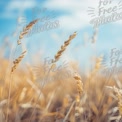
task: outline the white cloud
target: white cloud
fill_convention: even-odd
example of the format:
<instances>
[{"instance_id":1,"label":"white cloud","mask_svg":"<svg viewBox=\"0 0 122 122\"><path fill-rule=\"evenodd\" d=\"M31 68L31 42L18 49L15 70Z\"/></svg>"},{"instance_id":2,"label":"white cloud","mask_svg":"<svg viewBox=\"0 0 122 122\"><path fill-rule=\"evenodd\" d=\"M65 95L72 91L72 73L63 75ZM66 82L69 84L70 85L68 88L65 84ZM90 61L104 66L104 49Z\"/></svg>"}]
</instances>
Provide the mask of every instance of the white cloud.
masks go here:
<instances>
[{"instance_id":1,"label":"white cloud","mask_svg":"<svg viewBox=\"0 0 122 122\"><path fill-rule=\"evenodd\" d=\"M86 26L89 24L90 18L87 13L87 10L89 6L97 6L98 2L97 1L99 0L94 0L94 2L92 2L89 0L83 0L85 1L81 0L52 0L51 2L47 2L46 1L45 6L48 8L56 10L63 11L67 13L70 13L68 14L59 16L57 19L59 19L61 26L61 28L64 28L70 30L77 30Z\"/></svg>"},{"instance_id":2,"label":"white cloud","mask_svg":"<svg viewBox=\"0 0 122 122\"><path fill-rule=\"evenodd\" d=\"M76 30L81 28L84 27L89 24L89 22L90 18L85 14L85 12L81 14L80 13L76 14L75 13L67 16L68 15L61 16L57 19L59 19L61 28L65 28L66 30L66 28L70 30L75 30L76 32Z\"/></svg>"},{"instance_id":3,"label":"white cloud","mask_svg":"<svg viewBox=\"0 0 122 122\"><path fill-rule=\"evenodd\" d=\"M92 19L88 14L87 9L88 11L88 7L97 8L99 4L99 0L92 0L94 1L88 0L54 0L50 1L46 1L44 6L50 9L53 9L59 11L57 10L68 13L70 14L64 14L58 17L59 18L56 18L60 20L61 28L71 30L77 30L90 25L90 23L89 25L91 19ZM114 4L118 3L118 1L114 1ZM115 23L118 24L121 22L119 21L117 22Z\"/></svg>"}]
</instances>

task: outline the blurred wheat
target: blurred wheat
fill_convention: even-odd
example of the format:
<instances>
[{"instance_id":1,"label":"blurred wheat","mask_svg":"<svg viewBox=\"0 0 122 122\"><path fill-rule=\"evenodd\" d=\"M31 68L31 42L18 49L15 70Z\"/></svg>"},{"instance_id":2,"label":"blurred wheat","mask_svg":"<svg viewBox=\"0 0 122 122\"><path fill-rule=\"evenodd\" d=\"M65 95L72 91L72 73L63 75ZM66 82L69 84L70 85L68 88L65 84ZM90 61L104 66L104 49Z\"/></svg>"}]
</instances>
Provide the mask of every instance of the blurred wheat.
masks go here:
<instances>
[{"instance_id":1,"label":"blurred wheat","mask_svg":"<svg viewBox=\"0 0 122 122\"><path fill-rule=\"evenodd\" d=\"M102 64L103 56L96 57L94 62L94 66L89 76L82 75L83 69L78 71L78 63L75 63L69 62L69 66L74 72L75 70L75 74L70 72L69 77L64 77L67 71L64 67L60 72L54 72L49 75L49 71L46 76L46 80L52 82L48 82L42 89L41 83L45 77L45 73L42 61L38 73L39 77L34 75L33 66L28 63L28 65L22 65L17 71L16 69L22 61L27 51L25 49L19 56L13 60L9 75L7 75L7 84L4 78L8 67L9 62L10 61L0 56L1 65L0 72L0 122L47 122L105 122L110 122L121 121L122 111L122 92L121 87L112 87L116 85L113 77L109 80L111 80L109 88L114 90L109 92L103 89L108 85L106 81L106 77L98 72L102 69ZM68 40L64 42L64 43L54 57L51 64L51 67L49 67L49 70L56 68L56 63L60 58L73 39L77 36L76 31L71 35L70 35ZM17 42L17 45L21 45L21 41L28 32L39 20L35 20L28 24L23 30L20 34L19 39ZM121 83L122 78L120 73L120 81L116 83L118 86L122 86ZM58 78L59 74L64 78L62 79ZM78 74L76 72L81 72ZM47 78L52 78L51 80ZM96 33L93 34L96 36Z\"/></svg>"}]
</instances>

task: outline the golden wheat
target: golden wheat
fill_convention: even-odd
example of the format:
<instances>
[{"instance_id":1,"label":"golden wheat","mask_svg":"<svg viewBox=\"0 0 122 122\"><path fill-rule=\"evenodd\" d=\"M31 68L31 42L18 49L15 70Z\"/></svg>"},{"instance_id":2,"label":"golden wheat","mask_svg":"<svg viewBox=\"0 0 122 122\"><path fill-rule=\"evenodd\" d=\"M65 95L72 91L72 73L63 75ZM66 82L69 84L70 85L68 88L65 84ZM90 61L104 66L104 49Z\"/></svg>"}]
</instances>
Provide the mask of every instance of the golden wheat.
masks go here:
<instances>
[{"instance_id":1,"label":"golden wheat","mask_svg":"<svg viewBox=\"0 0 122 122\"><path fill-rule=\"evenodd\" d=\"M24 58L25 54L27 51L25 51L22 53L21 54L18 58L13 61L13 65L14 64L11 69L11 72L12 74L17 67L23 58Z\"/></svg>"},{"instance_id":2,"label":"golden wheat","mask_svg":"<svg viewBox=\"0 0 122 122\"><path fill-rule=\"evenodd\" d=\"M75 38L77 34L75 31L72 35L70 35L68 40L63 43L65 44L61 46L61 48L57 53L54 58L54 60L52 60L52 63L54 63L58 61L62 54L66 49L66 47L70 44L71 40Z\"/></svg>"},{"instance_id":3,"label":"golden wheat","mask_svg":"<svg viewBox=\"0 0 122 122\"><path fill-rule=\"evenodd\" d=\"M80 109L80 105L81 97L83 94L83 90L84 92L83 87L83 83L80 76L76 73L75 72L74 80L75 78L77 89L77 94L76 98L75 111L75 115L76 119L77 119L77 116L78 118L81 112ZM76 121L77 121L77 120L76 120Z\"/></svg>"},{"instance_id":4,"label":"golden wheat","mask_svg":"<svg viewBox=\"0 0 122 122\"><path fill-rule=\"evenodd\" d=\"M89 80L92 80L93 78L100 69L101 67L102 69L102 64L103 56L99 56L101 57L96 58L96 61L95 66L91 73L89 77Z\"/></svg>"},{"instance_id":5,"label":"golden wheat","mask_svg":"<svg viewBox=\"0 0 122 122\"><path fill-rule=\"evenodd\" d=\"M122 116L122 91L114 86L113 89L118 100L118 106L120 115Z\"/></svg>"},{"instance_id":6,"label":"golden wheat","mask_svg":"<svg viewBox=\"0 0 122 122\"><path fill-rule=\"evenodd\" d=\"M37 19L33 21L28 24L23 30L20 34L19 37L19 41L18 39L17 43L19 46L21 44L21 40L29 31L38 21L40 19Z\"/></svg>"}]
</instances>

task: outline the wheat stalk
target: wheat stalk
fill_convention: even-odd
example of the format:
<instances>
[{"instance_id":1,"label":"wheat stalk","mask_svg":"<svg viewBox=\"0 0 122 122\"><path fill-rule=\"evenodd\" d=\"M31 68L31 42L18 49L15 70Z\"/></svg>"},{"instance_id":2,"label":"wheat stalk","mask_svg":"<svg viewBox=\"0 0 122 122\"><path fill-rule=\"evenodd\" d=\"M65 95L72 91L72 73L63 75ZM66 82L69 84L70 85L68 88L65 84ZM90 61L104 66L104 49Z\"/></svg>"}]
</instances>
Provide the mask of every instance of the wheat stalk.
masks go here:
<instances>
[{"instance_id":1,"label":"wheat stalk","mask_svg":"<svg viewBox=\"0 0 122 122\"><path fill-rule=\"evenodd\" d=\"M25 50L18 58L13 61L13 65L14 64L11 69L10 79L12 80L13 79L13 75L14 71L24 57L26 52ZM9 85L8 96L8 100L7 109L6 122L8 121L8 110L9 112L8 108L9 110L10 97L11 93L11 89L12 85L11 86L11 81L9 81Z\"/></svg>"},{"instance_id":2,"label":"wheat stalk","mask_svg":"<svg viewBox=\"0 0 122 122\"><path fill-rule=\"evenodd\" d=\"M21 44L22 37L23 39L24 37L34 25L35 24L39 21L37 20L39 19L35 20L29 23L23 30L20 34L19 36L19 40L17 41L17 45L15 49L14 55L15 55L17 48L17 46ZM10 76L10 80L14 79L13 78L13 74L15 70L24 57L26 52L25 50L24 52L22 52L20 56L16 59L13 61L13 65L11 69ZM6 122L8 121L8 112L10 99L11 91L11 82L9 82L9 88L8 92L9 90L8 97L7 111L6 119Z\"/></svg>"},{"instance_id":3,"label":"wheat stalk","mask_svg":"<svg viewBox=\"0 0 122 122\"><path fill-rule=\"evenodd\" d=\"M61 46L61 48L57 53L52 61L52 63L50 67L48 73L47 71L46 79L45 79L43 84L42 86L43 88L45 84L48 79L49 74L51 70L52 69L56 67L56 64L55 64L59 59L64 51L65 51L67 46L70 44L71 40L75 38L77 34L75 31L72 35L70 35L68 40L63 43L65 44Z\"/></svg>"},{"instance_id":4,"label":"wheat stalk","mask_svg":"<svg viewBox=\"0 0 122 122\"><path fill-rule=\"evenodd\" d=\"M24 58L25 54L27 51L25 51L22 53L21 54L18 58L13 61L13 65L14 64L11 69L11 72L12 74L17 67L23 58Z\"/></svg>"},{"instance_id":5,"label":"wheat stalk","mask_svg":"<svg viewBox=\"0 0 122 122\"><path fill-rule=\"evenodd\" d=\"M18 39L17 43L19 46L21 44L21 40L29 31L38 21L40 19L37 19L33 21L28 24L23 30L20 34L19 37L19 41Z\"/></svg>"},{"instance_id":6,"label":"wheat stalk","mask_svg":"<svg viewBox=\"0 0 122 122\"><path fill-rule=\"evenodd\" d=\"M68 40L63 43L65 44L61 46L61 48L57 53L52 61L52 63L54 63L58 61L62 54L66 49L66 47L70 44L71 40L72 40L76 37L77 33L75 32L71 35L70 35Z\"/></svg>"},{"instance_id":7,"label":"wheat stalk","mask_svg":"<svg viewBox=\"0 0 122 122\"><path fill-rule=\"evenodd\" d=\"M65 117L64 118L63 122L66 122L69 115L73 108L73 106L74 106L76 101L73 101Z\"/></svg>"}]
</instances>

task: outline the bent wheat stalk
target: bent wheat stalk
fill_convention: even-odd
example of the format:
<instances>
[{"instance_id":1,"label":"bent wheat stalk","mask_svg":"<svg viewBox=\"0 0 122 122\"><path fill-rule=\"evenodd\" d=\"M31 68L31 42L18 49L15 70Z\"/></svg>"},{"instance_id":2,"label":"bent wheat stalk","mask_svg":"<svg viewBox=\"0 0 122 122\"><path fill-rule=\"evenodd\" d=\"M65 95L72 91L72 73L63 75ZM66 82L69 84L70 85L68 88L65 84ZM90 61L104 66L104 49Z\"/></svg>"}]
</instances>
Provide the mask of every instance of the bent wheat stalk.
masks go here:
<instances>
[{"instance_id":1,"label":"bent wheat stalk","mask_svg":"<svg viewBox=\"0 0 122 122\"><path fill-rule=\"evenodd\" d=\"M23 58L24 58L25 54L27 51L25 51L22 53L21 54L18 58L13 61L14 66L13 64L11 71L12 74L17 67Z\"/></svg>"},{"instance_id":2,"label":"bent wheat stalk","mask_svg":"<svg viewBox=\"0 0 122 122\"><path fill-rule=\"evenodd\" d=\"M17 42L17 45L14 52L14 56L16 53L18 44L19 45L21 45L21 41L24 37L29 31L38 21L40 19L37 19L31 22L25 27L21 33L20 32L19 38Z\"/></svg>"},{"instance_id":3,"label":"bent wheat stalk","mask_svg":"<svg viewBox=\"0 0 122 122\"><path fill-rule=\"evenodd\" d=\"M18 42L17 40L17 45L15 49L14 54L15 55L17 50L17 46L21 45L21 41L24 37L29 31L38 21L40 19L37 19L33 21L28 24L23 30L20 34L19 37Z\"/></svg>"},{"instance_id":4,"label":"bent wheat stalk","mask_svg":"<svg viewBox=\"0 0 122 122\"><path fill-rule=\"evenodd\" d=\"M77 33L75 32L71 35L70 35L68 40L63 43L65 44L61 46L61 48L57 53L52 61L52 63L54 63L58 61L62 54L66 49L66 47L70 44L71 40L72 40L76 37Z\"/></svg>"},{"instance_id":5,"label":"bent wheat stalk","mask_svg":"<svg viewBox=\"0 0 122 122\"><path fill-rule=\"evenodd\" d=\"M37 19L33 21L28 24L23 30L20 34L19 39L17 42L18 46L19 45L21 44L21 40L29 31L38 21L40 19Z\"/></svg>"},{"instance_id":6,"label":"bent wheat stalk","mask_svg":"<svg viewBox=\"0 0 122 122\"><path fill-rule=\"evenodd\" d=\"M10 79L12 80L13 78L13 74L15 70L24 57L26 52L25 50L18 58L13 61L13 65L14 64L11 69ZM6 115L7 113L6 118L6 122L8 121L8 114L10 101L11 89L12 85L11 87L11 81L9 81L9 84L8 95L7 108L7 112Z\"/></svg>"},{"instance_id":7,"label":"bent wheat stalk","mask_svg":"<svg viewBox=\"0 0 122 122\"><path fill-rule=\"evenodd\" d=\"M59 60L59 59L64 51L65 51L67 46L70 44L71 40L72 40L76 37L77 33L75 32L71 35L70 35L68 40L63 43L65 44L61 46L61 48L57 53L54 58L53 60L52 58L52 64L49 69L49 71L48 71L45 79L44 80L43 86L42 86L43 88L46 83L48 79L48 77L50 73L51 69L52 69L57 66L56 65L55 63Z\"/></svg>"},{"instance_id":8,"label":"bent wheat stalk","mask_svg":"<svg viewBox=\"0 0 122 122\"><path fill-rule=\"evenodd\" d=\"M13 78L13 74L16 68L24 57L26 52L25 50L18 58L13 61L13 65L14 64L11 69L10 74L9 88L8 91L9 91L8 96L8 102L7 109L6 122L8 121L8 112L10 99L11 89L11 82ZM18 42L17 40L17 45L14 52L14 56L16 54L17 46L20 45L21 45L21 41L24 37L29 31L38 21L40 19L37 19L33 21L28 24L23 30L20 34L19 37Z\"/></svg>"}]
</instances>

